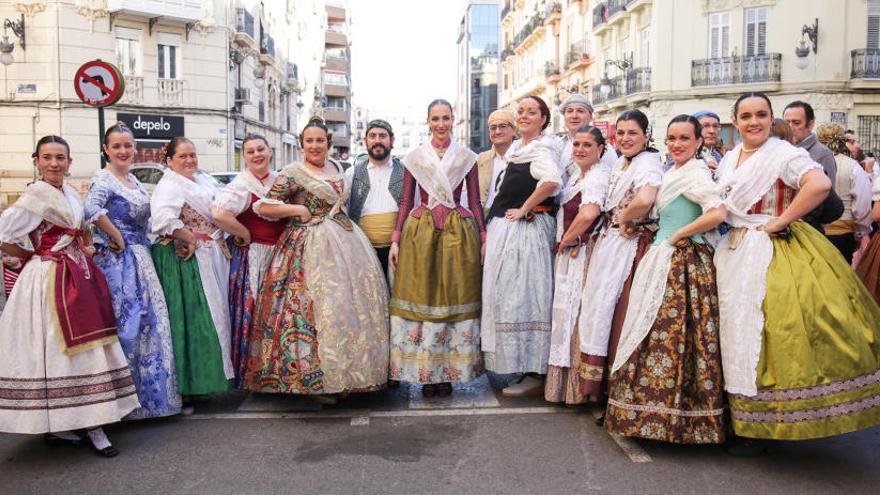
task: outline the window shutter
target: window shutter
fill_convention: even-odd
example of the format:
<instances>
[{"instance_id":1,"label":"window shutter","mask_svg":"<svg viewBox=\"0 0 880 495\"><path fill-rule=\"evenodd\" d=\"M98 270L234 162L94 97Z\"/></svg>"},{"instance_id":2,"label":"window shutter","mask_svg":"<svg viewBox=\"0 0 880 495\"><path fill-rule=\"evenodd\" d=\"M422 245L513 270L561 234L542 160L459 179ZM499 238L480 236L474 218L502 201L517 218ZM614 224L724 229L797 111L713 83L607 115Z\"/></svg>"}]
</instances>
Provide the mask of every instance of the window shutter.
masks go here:
<instances>
[{"instance_id":1,"label":"window shutter","mask_svg":"<svg viewBox=\"0 0 880 495\"><path fill-rule=\"evenodd\" d=\"M721 17L720 36L721 38L720 45L721 50L720 57L728 57L730 54L730 42L729 38L730 32L730 12L724 12Z\"/></svg>"},{"instance_id":2,"label":"window shutter","mask_svg":"<svg viewBox=\"0 0 880 495\"><path fill-rule=\"evenodd\" d=\"M875 50L880 48L880 0L868 0L867 38L866 48Z\"/></svg>"}]
</instances>

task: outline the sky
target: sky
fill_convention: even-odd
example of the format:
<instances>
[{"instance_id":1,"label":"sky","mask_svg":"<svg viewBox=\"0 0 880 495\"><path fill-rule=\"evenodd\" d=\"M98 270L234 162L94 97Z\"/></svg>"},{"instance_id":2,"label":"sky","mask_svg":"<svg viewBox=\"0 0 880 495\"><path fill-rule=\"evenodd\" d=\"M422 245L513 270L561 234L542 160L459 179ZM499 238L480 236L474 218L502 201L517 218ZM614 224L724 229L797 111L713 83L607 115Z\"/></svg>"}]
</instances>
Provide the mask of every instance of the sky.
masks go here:
<instances>
[{"instance_id":1,"label":"sky","mask_svg":"<svg viewBox=\"0 0 880 495\"><path fill-rule=\"evenodd\" d=\"M463 14L464 0L349 0L352 22L351 33L353 104L375 111L399 112L426 107L431 100L444 97L454 104L457 72L457 37L459 23Z\"/></svg>"}]
</instances>

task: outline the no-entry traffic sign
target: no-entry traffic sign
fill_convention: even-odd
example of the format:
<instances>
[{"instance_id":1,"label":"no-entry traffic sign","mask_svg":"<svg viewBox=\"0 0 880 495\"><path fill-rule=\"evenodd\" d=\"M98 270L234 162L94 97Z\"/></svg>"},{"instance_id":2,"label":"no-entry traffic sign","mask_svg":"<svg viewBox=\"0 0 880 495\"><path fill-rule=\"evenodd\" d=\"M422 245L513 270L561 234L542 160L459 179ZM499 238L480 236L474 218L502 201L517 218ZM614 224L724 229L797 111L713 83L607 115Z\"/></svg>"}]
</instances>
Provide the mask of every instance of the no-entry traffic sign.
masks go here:
<instances>
[{"instance_id":1,"label":"no-entry traffic sign","mask_svg":"<svg viewBox=\"0 0 880 495\"><path fill-rule=\"evenodd\" d=\"M124 92L124 79L118 68L111 64L100 60L95 60L86 63L79 67L74 77L74 87L78 96L85 104L95 107L102 107L114 104L121 98Z\"/></svg>"}]
</instances>

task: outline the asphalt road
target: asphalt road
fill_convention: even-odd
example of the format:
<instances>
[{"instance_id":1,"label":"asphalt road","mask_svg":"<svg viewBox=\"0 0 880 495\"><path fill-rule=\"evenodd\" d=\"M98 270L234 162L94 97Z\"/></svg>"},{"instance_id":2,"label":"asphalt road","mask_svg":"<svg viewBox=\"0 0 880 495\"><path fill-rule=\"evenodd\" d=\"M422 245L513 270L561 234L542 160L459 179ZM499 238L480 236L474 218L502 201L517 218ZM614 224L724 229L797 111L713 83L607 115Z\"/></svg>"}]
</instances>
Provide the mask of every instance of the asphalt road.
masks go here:
<instances>
[{"instance_id":1,"label":"asphalt road","mask_svg":"<svg viewBox=\"0 0 880 495\"><path fill-rule=\"evenodd\" d=\"M0 435L0 493L203 494L396 494L447 493L451 494L710 493L876 494L880 485L880 428L818 441L776 443L767 454L753 458L735 458L716 446L681 446L614 438L594 423L595 409L558 407L536 399L504 399L483 381L457 391L451 399L422 399L416 386L354 397L327 408L301 398L231 394L198 407L195 416L122 423L107 428L121 455L114 459L101 459L83 447L46 447L40 436Z\"/></svg>"}]
</instances>

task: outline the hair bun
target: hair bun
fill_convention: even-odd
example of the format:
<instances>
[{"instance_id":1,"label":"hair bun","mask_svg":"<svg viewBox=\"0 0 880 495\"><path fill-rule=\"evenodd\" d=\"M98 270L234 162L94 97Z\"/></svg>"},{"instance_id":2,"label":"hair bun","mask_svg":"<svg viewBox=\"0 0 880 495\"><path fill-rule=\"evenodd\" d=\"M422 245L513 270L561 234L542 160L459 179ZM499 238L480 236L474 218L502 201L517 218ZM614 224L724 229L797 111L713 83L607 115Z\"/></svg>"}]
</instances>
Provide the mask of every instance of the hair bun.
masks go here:
<instances>
[{"instance_id":1,"label":"hair bun","mask_svg":"<svg viewBox=\"0 0 880 495\"><path fill-rule=\"evenodd\" d=\"M323 125L325 125L325 122L323 118L319 116L315 115L310 118L308 122L310 124L315 123Z\"/></svg>"}]
</instances>

